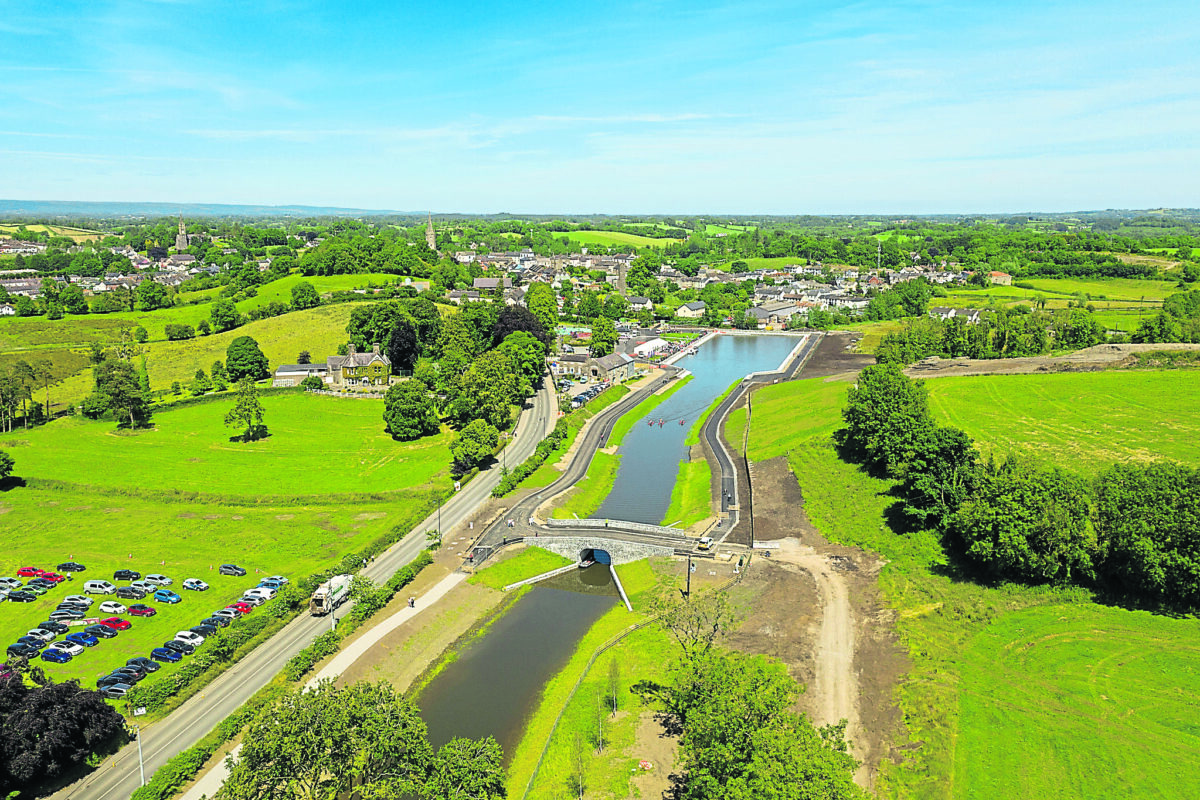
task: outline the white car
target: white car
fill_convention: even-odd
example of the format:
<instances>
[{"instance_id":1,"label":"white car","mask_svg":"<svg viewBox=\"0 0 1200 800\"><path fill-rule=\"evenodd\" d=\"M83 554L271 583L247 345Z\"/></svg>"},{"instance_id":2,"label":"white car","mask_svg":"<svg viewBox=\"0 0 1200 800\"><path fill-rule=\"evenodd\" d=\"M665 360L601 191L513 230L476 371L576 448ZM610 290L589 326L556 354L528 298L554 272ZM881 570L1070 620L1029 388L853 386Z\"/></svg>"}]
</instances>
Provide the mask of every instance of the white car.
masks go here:
<instances>
[{"instance_id":1,"label":"white car","mask_svg":"<svg viewBox=\"0 0 1200 800\"><path fill-rule=\"evenodd\" d=\"M283 585L287 585L289 581L286 577L279 575L274 575L263 579L263 581L270 581L277 582Z\"/></svg>"},{"instance_id":2,"label":"white car","mask_svg":"<svg viewBox=\"0 0 1200 800\"><path fill-rule=\"evenodd\" d=\"M93 604L94 600L86 595L78 594L69 595L64 598L62 602L73 603L89 607Z\"/></svg>"},{"instance_id":3,"label":"white car","mask_svg":"<svg viewBox=\"0 0 1200 800\"><path fill-rule=\"evenodd\" d=\"M22 587L24 583L20 580L12 577L0 577L0 587L4 587L10 589L16 589Z\"/></svg>"},{"instance_id":4,"label":"white car","mask_svg":"<svg viewBox=\"0 0 1200 800\"><path fill-rule=\"evenodd\" d=\"M161 587L169 586L173 584L173 580L169 577L161 574L147 574L143 580L148 583Z\"/></svg>"},{"instance_id":5,"label":"white car","mask_svg":"<svg viewBox=\"0 0 1200 800\"><path fill-rule=\"evenodd\" d=\"M127 607L122 603L114 601L105 601L100 604L99 611L103 613L118 615L127 613Z\"/></svg>"},{"instance_id":6,"label":"white car","mask_svg":"<svg viewBox=\"0 0 1200 800\"><path fill-rule=\"evenodd\" d=\"M158 588L157 584L152 583L146 580L141 580L139 581L135 581L130 584L131 587L138 589L146 594L153 594Z\"/></svg>"},{"instance_id":7,"label":"white car","mask_svg":"<svg viewBox=\"0 0 1200 800\"><path fill-rule=\"evenodd\" d=\"M27 635L38 639L45 643L55 640L56 634L48 630L40 628L36 628L27 631Z\"/></svg>"},{"instance_id":8,"label":"white car","mask_svg":"<svg viewBox=\"0 0 1200 800\"><path fill-rule=\"evenodd\" d=\"M197 578L190 578L183 581L182 586L184 589L196 591L205 591L210 588L207 583Z\"/></svg>"},{"instance_id":9,"label":"white car","mask_svg":"<svg viewBox=\"0 0 1200 800\"><path fill-rule=\"evenodd\" d=\"M237 602L245 603L251 606L256 607L263 605L266 601L266 599L260 595L244 594Z\"/></svg>"},{"instance_id":10,"label":"white car","mask_svg":"<svg viewBox=\"0 0 1200 800\"><path fill-rule=\"evenodd\" d=\"M188 631L180 631L175 634L175 640L184 642L197 648L201 646L205 641L204 637L190 630Z\"/></svg>"},{"instance_id":11,"label":"white car","mask_svg":"<svg viewBox=\"0 0 1200 800\"><path fill-rule=\"evenodd\" d=\"M273 599L277 593L275 590L268 587L258 587L245 591L244 596L259 597L266 601Z\"/></svg>"},{"instance_id":12,"label":"white car","mask_svg":"<svg viewBox=\"0 0 1200 800\"><path fill-rule=\"evenodd\" d=\"M238 612L229 608L224 608L213 612L212 616L217 617L223 617L232 621L239 619L242 615Z\"/></svg>"},{"instance_id":13,"label":"white car","mask_svg":"<svg viewBox=\"0 0 1200 800\"><path fill-rule=\"evenodd\" d=\"M58 641L50 644L48 649L54 649L64 651L73 657L82 654L86 648L71 641Z\"/></svg>"}]
</instances>

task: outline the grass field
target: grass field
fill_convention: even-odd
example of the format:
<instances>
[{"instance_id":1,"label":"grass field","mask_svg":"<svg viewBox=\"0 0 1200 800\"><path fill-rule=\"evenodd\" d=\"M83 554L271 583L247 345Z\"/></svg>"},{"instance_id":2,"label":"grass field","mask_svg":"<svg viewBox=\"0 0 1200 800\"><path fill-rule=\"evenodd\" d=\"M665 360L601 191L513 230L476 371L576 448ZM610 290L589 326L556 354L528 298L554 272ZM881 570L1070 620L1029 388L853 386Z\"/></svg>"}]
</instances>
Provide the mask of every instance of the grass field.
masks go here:
<instances>
[{"instance_id":1,"label":"grass field","mask_svg":"<svg viewBox=\"0 0 1200 800\"><path fill-rule=\"evenodd\" d=\"M1200 466L1197 434L1200 430L1200 383L1191 372L1166 370L940 378L927 381L931 408L941 421L963 429L976 440L983 451L1002 456L1012 450L1074 470L1094 472L1115 461L1168 458Z\"/></svg>"},{"instance_id":2,"label":"grass field","mask_svg":"<svg viewBox=\"0 0 1200 800\"><path fill-rule=\"evenodd\" d=\"M571 560L543 549L531 546L512 557L479 571L469 579L470 583L483 585L500 591L506 586L573 563Z\"/></svg>"},{"instance_id":3,"label":"grass field","mask_svg":"<svg viewBox=\"0 0 1200 800\"><path fill-rule=\"evenodd\" d=\"M804 491L806 511L815 526L834 542L868 548L887 560L879 579L884 601L896 612L898 633L913 665L898 690L910 744L901 765L884 764L877 789L880 797L913 798L1052 797L1067 798L1130 797L1190 798L1196 795L1195 753L1200 746L1195 692L1198 623L1105 607L1091 603L1085 591L1005 586L990 588L948 577L941 545L931 532L893 533L888 524L892 482L873 478L838 458L828 435L837 428L847 384L807 380L772 386L756 391L749 454L756 461L785 454ZM1112 373L1137 380L1143 373Z\"/></svg>"},{"instance_id":4,"label":"grass field","mask_svg":"<svg viewBox=\"0 0 1200 800\"><path fill-rule=\"evenodd\" d=\"M383 429L381 400L332 398L297 392L262 397L269 437L253 443L229 442L231 436L240 433L223 426L223 416L233 404L232 396L160 412L153 417L154 429L130 432L116 430L112 421L91 421L79 416L60 419L40 428L0 435L0 446L15 455L21 477L65 481L96 487L190 492L251 498L253 502L274 496L316 496L387 492L400 487L423 490L448 474L450 431L411 442L396 442Z\"/></svg>"},{"instance_id":5,"label":"grass field","mask_svg":"<svg viewBox=\"0 0 1200 800\"><path fill-rule=\"evenodd\" d=\"M611 491L620 461L620 456L600 451L595 453L588 470L587 475L569 490L565 501L551 513L553 519L588 518L597 510Z\"/></svg>"},{"instance_id":6,"label":"grass field","mask_svg":"<svg viewBox=\"0 0 1200 800\"><path fill-rule=\"evenodd\" d=\"M657 238L619 232L607 231L574 231L563 234L573 243L583 245L631 245L635 247L647 247L662 248L674 243L678 243L682 240L670 238Z\"/></svg>"},{"instance_id":7,"label":"grass field","mask_svg":"<svg viewBox=\"0 0 1200 800\"><path fill-rule=\"evenodd\" d=\"M1093 299L1104 299L1116 301L1158 303L1170 295L1179 291L1174 281L1163 281L1113 278L1107 279L1089 279L1073 278L1067 279L1027 278L1020 281L1034 287L1037 292L1067 295L1082 293ZM1011 290L1016 287L999 287Z\"/></svg>"},{"instance_id":8,"label":"grass field","mask_svg":"<svg viewBox=\"0 0 1200 800\"><path fill-rule=\"evenodd\" d=\"M25 226L26 230L33 232L44 232L54 236L60 236L70 238L77 242L98 240L108 235L102 232L66 226L54 225L30 224ZM17 224L6 223L0 225L0 236L9 235L18 230L21 226Z\"/></svg>"}]
</instances>

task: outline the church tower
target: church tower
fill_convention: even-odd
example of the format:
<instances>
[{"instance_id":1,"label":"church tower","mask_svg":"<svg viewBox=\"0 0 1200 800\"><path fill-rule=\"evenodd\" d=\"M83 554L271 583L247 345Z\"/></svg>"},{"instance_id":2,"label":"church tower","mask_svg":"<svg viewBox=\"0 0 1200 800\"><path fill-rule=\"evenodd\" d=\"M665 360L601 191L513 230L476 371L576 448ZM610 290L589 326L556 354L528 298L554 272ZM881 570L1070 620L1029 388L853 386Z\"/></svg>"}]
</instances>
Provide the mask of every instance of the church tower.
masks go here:
<instances>
[{"instance_id":1,"label":"church tower","mask_svg":"<svg viewBox=\"0 0 1200 800\"><path fill-rule=\"evenodd\" d=\"M178 232L175 243L175 248L177 252L182 252L188 248L189 244L188 237L182 216L180 213Z\"/></svg>"},{"instance_id":2,"label":"church tower","mask_svg":"<svg viewBox=\"0 0 1200 800\"><path fill-rule=\"evenodd\" d=\"M430 250L437 252L436 235L432 224L431 213L428 217L428 221L425 234L426 242Z\"/></svg>"}]
</instances>

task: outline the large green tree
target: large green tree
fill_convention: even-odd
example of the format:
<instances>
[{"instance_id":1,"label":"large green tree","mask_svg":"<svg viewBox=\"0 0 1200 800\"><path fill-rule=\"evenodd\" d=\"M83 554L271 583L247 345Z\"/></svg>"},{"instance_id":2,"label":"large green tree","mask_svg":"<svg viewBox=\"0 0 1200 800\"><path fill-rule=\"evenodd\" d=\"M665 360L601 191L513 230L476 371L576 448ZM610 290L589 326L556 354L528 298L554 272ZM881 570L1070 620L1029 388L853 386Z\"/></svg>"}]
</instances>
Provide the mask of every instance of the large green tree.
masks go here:
<instances>
[{"instance_id":1,"label":"large green tree","mask_svg":"<svg viewBox=\"0 0 1200 800\"><path fill-rule=\"evenodd\" d=\"M320 305L320 297L314 286L310 282L302 281L296 284L291 288L292 306L296 309L306 309L313 308Z\"/></svg>"},{"instance_id":2,"label":"large green tree","mask_svg":"<svg viewBox=\"0 0 1200 800\"><path fill-rule=\"evenodd\" d=\"M439 432L440 425L436 411L434 399L424 383L416 380L398 382L390 387L385 396L385 407L383 416L387 431L397 440L408 441Z\"/></svg>"},{"instance_id":3,"label":"large green tree","mask_svg":"<svg viewBox=\"0 0 1200 800\"><path fill-rule=\"evenodd\" d=\"M211 325L213 330L221 332L238 327L241 323L241 318L236 307L232 301L227 299L223 299L215 302L210 312Z\"/></svg>"},{"instance_id":4,"label":"large green tree","mask_svg":"<svg viewBox=\"0 0 1200 800\"><path fill-rule=\"evenodd\" d=\"M430 775L421 796L425 800L502 800L506 797L505 774L502 764L503 754L499 744L491 736L479 741L456 737L441 747L434 758Z\"/></svg>"},{"instance_id":5,"label":"large green tree","mask_svg":"<svg viewBox=\"0 0 1200 800\"><path fill-rule=\"evenodd\" d=\"M618 337L615 327L612 321L606 317L599 317L592 322L592 334L590 342L590 352L593 358L613 354Z\"/></svg>"},{"instance_id":6,"label":"large green tree","mask_svg":"<svg viewBox=\"0 0 1200 800\"><path fill-rule=\"evenodd\" d=\"M403 371L411 371L420 355L421 349L416 326L410 319L405 316L397 319L386 341L386 351L391 363L391 369L394 374L399 374Z\"/></svg>"},{"instance_id":7,"label":"large green tree","mask_svg":"<svg viewBox=\"0 0 1200 800\"><path fill-rule=\"evenodd\" d=\"M240 441L249 442L262 438L267 431L263 423L265 411L261 403L255 383L249 377L244 377L239 381L234 405L224 417L224 426L244 429Z\"/></svg>"},{"instance_id":8,"label":"large green tree","mask_svg":"<svg viewBox=\"0 0 1200 800\"><path fill-rule=\"evenodd\" d=\"M241 336L234 339L227 348L225 370L230 381L239 381L244 378L258 380L269 376L268 361L266 357L262 352L256 340L249 336Z\"/></svg>"},{"instance_id":9,"label":"large green tree","mask_svg":"<svg viewBox=\"0 0 1200 800\"><path fill-rule=\"evenodd\" d=\"M480 465L491 457L498 444L498 430L483 419L476 419L462 429L458 437L450 446L454 473L463 474Z\"/></svg>"},{"instance_id":10,"label":"large green tree","mask_svg":"<svg viewBox=\"0 0 1200 800\"><path fill-rule=\"evenodd\" d=\"M0 450L0 480L6 479L11 476L15 466L15 462L11 455L4 450Z\"/></svg>"},{"instance_id":11,"label":"large green tree","mask_svg":"<svg viewBox=\"0 0 1200 800\"><path fill-rule=\"evenodd\" d=\"M480 418L496 428L507 428L511 418L511 406L522 399L521 390L522 386L517 369L505 352L498 350L493 350L482 354L470 364L462 375L458 377L448 395L447 415L461 425Z\"/></svg>"},{"instance_id":12,"label":"large green tree","mask_svg":"<svg viewBox=\"0 0 1200 800\"><path fill-rule=\"evenodd\" d=\"M868 366L859 373L857 383L848 391L848 403L841 413L848 427L838 432L840 444L872 468L895 475L901 475L904 467L913 456L919 443L929 436L934 426L928 407L927 391L922 381L914 381L903 374L901 365L889 363Z\"/></svg>"},{"instance_id":13,"label":"large green tree","mask_svg":"<svg viewBox=\"0 0 1200 800\"><path fill-rule=\"evenodd\" d=\"M103 407L111 410L119 424L126 424L130 427L139 427L148 425L152 413L143 383L136 369L130 362L122 360L108 360L97 366L94 370L96 385L96 394L102 401Z\"/></svg>"},{"instance_id":14,"label":"large green tree","mask_svg":"<svg viewBox=\"0 0 1200 800\"><path fill-rule=\"evenodd\" d=\"M542 282L536 282L529 286L525 296L525 305L532 314L538 318L546 332L553 335L558 323L559 318L557 300L554 289L550 284Z\"/></svg>"}]
</instances>

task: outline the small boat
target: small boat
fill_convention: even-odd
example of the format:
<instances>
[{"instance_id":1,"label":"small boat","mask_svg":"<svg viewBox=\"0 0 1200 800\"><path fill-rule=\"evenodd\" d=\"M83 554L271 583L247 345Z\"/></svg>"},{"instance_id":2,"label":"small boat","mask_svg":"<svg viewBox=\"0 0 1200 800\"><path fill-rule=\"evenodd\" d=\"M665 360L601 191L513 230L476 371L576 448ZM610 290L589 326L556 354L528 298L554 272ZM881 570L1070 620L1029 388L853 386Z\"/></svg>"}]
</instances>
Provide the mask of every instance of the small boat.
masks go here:
<instances>
[{"instance_id":1,"label":"small boat","mask_svg":"<svg viewBox=\"0 0 1200 800\"><path fill-rule=\"evenodd\" d=\"M661 417L658 421L658 424L661 428L664 424L664 421Z\"/></svg>"},{"instance_id":2,"label":"small boat","mask_svg":"<svg viewBox=\"0 0 1200 800\"><path fill-rule=\"evenodd\" d=\"M686 420L685 420L681 418L678 423L682 426L686 424Z\"/></svg>"},{"instance_id":3,"label":"small boat","mask_svg":"<svg viewBox=\"0 0 1200 800\"><path fill-rule=\"evenodd\" d=\"M595 562L594 560L589 558L590 559L581 560L578 564L578 569L585 569L593 565Z\"/></svg>"}]
</instances>

